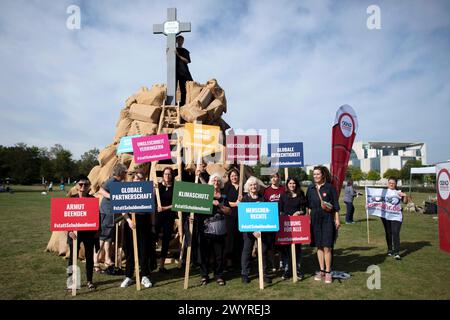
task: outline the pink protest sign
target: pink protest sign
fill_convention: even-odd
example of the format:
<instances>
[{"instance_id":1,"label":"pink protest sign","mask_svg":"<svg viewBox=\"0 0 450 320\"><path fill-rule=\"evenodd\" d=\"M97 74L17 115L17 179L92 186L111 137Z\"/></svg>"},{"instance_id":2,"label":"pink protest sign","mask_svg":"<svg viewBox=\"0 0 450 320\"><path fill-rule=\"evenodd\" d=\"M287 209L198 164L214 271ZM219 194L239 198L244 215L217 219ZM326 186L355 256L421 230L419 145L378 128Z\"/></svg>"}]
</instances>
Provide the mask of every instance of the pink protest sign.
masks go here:
<instances>
[{"instance_id":1,"label":"pink protest sign","mask_svg":"<svg viewBox=\"0 0 450 320\"><path fill-rule=\"evenodd\" d=\"M261 137L258 135L227 135L226 138L226 146L227 162L232 163L248 161L255 161L259 160L260 156L260 147Z\"/></svg>"},{"instance_id":2,"label":"pink protest sign","mask_svg":"<svg viewBox=\"0 0 450 320\"><path fill-rule=\"evenodd\" d=\"M135 163L138 164L149 162L162 160L171 159L171 153L169 141L167 134L162 134L158 135L154 135L135 138L132 139L132 142L134 158Z\"/></svg>"},{"instance_id":3,"label":"pink protest sign","mask_svg":"<svg viewBox=\"0 0 450 320\"><path fill-rule=\"evenodd\" d=\"M297 244L308 244L311 242L310 227L310 218L308 215L294 216L287 216L281 215L279 218L279 222L280 228L276 235L276 245Z\"/></svg>"}]
</instances>

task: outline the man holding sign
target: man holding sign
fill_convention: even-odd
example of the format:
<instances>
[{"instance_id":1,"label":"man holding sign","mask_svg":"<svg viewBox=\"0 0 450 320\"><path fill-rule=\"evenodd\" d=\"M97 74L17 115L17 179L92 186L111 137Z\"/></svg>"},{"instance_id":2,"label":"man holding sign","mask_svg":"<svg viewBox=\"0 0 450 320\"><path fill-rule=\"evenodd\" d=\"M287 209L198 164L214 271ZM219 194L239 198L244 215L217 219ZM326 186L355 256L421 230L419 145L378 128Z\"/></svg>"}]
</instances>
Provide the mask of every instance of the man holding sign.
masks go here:
<instances>
[{"instance_id":1,"label":"man holding sign","mask_svg":"<svg viewBox=\"0 0 450 320\"><path fill-rule=\"evenodd\" d=\"M260 278L260 289L263 289L262 279L267 284L273 283L268 274L267 267L267 250L271 242L271 237L265 232L261 232L262 225L258 223L267 219L268 223L271 217L274 223L273 226L269 223L264 231L278 231L278 210L276 203L268 203L264 202L264 198L258 194L259 186L257 179L251 176L247 181L245 186L249 193L243 197L242 201L238 204L239 224L239 230L243 232L244 246L241 259L242 271L241 269L242 282L246 284L250 283L249 277L252 251L255 240L258 239L258 255ZM265 204L266 206L271 205L275 210L269 214L267 208L253 208L245 203L247 202L252 203L259 202Z\"/></svg>"}]
</instances>

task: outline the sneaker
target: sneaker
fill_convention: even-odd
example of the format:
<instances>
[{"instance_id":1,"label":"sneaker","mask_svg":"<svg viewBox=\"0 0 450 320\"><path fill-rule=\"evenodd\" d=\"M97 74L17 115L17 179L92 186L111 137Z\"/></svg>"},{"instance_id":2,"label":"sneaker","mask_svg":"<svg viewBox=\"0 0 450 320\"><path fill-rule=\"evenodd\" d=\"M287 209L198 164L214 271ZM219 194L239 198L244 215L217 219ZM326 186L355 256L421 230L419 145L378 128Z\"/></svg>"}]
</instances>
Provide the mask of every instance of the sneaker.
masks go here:
<instances>
[{"instance_id":1,"label":"sneaker","mask_svg":"<svg viewBox=\"0 0 450 320\"><path fill-rule=\"evenodd\" d=\"M398 254L397 254L393 257L397 260L401 260L401 256Z\"/></svg>"},{"instance_id":2,"label":"sneaker","mask_svg":"<svg viewBox=\"0 0 450 320\"><path fill-rule=\"evenodd\" d=\"M122 282L120 286L121 288L125 288L129 286L133 283L133 280L131 278L127 277L126 277L123 282Z\"/></svg>"},{"instance_id":3,"label":"sneaker","mask_svg":"<svg viewBox=\"0 0 450 320\"><path fill-rule=\"evenodd\" d=\"M241 279L242 281L242 283L247 284L249 284L251 281L248 276L243 275Z\"/></svg>"},{"instance_id":4,"label":"sneaker","mask_svg":"<svg viewBox=\"0 0 450 320\"><path fill-rule=\"evenodd\" d=\"M297 278L299 281L303 280L304 276L301 272L297 272Z\"/></svg>"},{"instance_id":5,"label":"sneaker","mask_svg":"<svg viewBox=\"0 0 450 320\"><path fill-rule=\"evenodd\" d=\"M388 251L387 254L387 256L391 257L392 255L393 257L393 252L392 251Z\"/></svg>"},{"instance_id":6,"label":"sneaker","mask_svg":"<svg viewBox=\"0 0 450 320\"><path fill-rule=\"evenodd\" d=\"M281 278L283 279L281 280L286 280L290 278L290 274L288 272L284 272Z\"/></svg>"},{"instance_id":7,"label":"sneaker","mask_svg":"<svg viewBox=\"0 0 450 320\"><path fill-rule=\"evenodd\" d=\"M318 271L314 277L314 280L319 281L320 281L325 277L325 273L322 271Z\"/></svg>"},{"instance_id":8,"label":"sneaker","mask_svg":"<svg viewBox=\"0 0 450 320\"><path fill-rule=\"evenodd\" d=\"M325 283L330 284L331 284L333 279L332 280L332 276L331 272L326 272L325 275Z\"/></svg>"},{"instance_id":9,"label":"sneaker","mask_svg":"<svg viewBox=\"0 0 450 320\"><path fill-rule=\"evenodd\" d=\"M143 276L141 282L142 285L147 288L151 288L153 285L151 281L147 276Z\"/></svg>"}]
</instances>

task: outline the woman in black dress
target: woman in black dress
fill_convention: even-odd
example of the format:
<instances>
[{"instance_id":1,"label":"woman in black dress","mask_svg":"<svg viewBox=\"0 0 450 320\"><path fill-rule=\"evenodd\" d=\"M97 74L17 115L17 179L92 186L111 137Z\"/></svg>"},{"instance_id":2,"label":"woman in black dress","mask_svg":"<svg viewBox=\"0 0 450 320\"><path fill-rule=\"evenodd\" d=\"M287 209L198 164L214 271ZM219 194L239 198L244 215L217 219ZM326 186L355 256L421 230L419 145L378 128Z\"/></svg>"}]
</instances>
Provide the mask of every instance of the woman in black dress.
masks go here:
<instances>
[{"instance_id":1,"label":"woman in black dress","mask_svg":"<svg viewBox=\"0 0 450 320\"><path fill-rule=\"evenodd\" d=\"M311 245L317 247L317 254L320 270L313 278L318 281L325 279L325 283L332 283L331 269L332 249L340 224L339 213L340 209L336 190L331 184L331 176L329 170L323 166L316 166L313 171L313 175L314 183L308 187L307 194L309 213L311 216L311 230L312 240Z\"/></svg>"},{"instance_id":2,"label":"woman in black dress","mask_svg":"<svg viewBox=\"0 0 450 320\"><path fill-rule=\"evenodd\" d=\"M210 258L212 256L214 264L214 274L217 284L221 286L225 285L225 282L223 278L224 264L224 258L225 240L227 231L226 228L225 215L229 215L231 213L231 209L224 205L224 198L221 191L223 184L220 174L214 174L210 176L209 184L214 186L214 192L213 209L211 215L202 214L195 216L199 223L198 234L199 232L200 262L201 285L206 285L209 281Z\"/></svg>"},{"instance_id":3,"label":"woman in black dress","mask_svg":"<svg viewBox=\"0 0 450 320\"><path fill-rule=\"evenodd\" d=\"M242 237L238 227L238 209L239 185L239 171L233 168L228 175L228 181L225 185L223 191L225 198L225 205L231 208L231 214L226 216L225 217L227 228L227 236L225 242L225 248L226 268L231 269L240 265L240 258L243 244Z\"/></svg>"},{"instance_id":4,"label":"woman in black dress","mask_svg":"<svg viewBox=\"0 0 450 320\"><path fill-rule=\"evenodd\" d=\"M286 191L281 194L279 202L278 201L279 207L280 215L296 216L305 215L306 211L307 199L302 189L301 191L300 185L297 179L293 177L288 177L286 185ZM283 280L288 279L292 273L292 257L290 253L290 245L283 245L281 251L283 267ZM301 255L301 244L295 244L296 252L297 278L302 279L303 277L300 267Z\"/></svg>"}]
</instances>

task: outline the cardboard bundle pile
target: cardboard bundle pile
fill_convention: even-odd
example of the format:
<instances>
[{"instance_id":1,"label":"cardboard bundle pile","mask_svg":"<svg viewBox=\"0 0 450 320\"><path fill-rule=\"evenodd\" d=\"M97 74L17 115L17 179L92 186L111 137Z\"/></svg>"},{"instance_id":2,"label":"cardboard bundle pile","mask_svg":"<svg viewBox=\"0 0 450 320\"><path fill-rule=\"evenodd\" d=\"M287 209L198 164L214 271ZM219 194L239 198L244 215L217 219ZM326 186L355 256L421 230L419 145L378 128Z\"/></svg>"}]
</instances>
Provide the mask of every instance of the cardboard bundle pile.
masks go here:
<instances>
[{"instance_id":1,"label":"cardboard bundle pile","mask_svg":"<svg viewBox=\"0 0 450 320\"><path fill-rule=\"evenodd\" d=\"M129 172L133 172L138 168L143 169L147 175L150 169L150 163L139 165L135 164L132 154L126 153L117 155L117 150L121 138L125 136L140 135L151 135L157 133L161 112L166 96L166 85L153 85L151 89L144 87L127 99L124 106L121 110L116 126L116 131L112 143L106 146L98 155L98 165L91 170L88 176L91 183L91 194L96 194L104 182L111 177L114 166L119 162L126 165ZM213 78L203 85L193 81L186 83L186 104L180 107L180 114L183 122L190 122L201 121L202 124L219 126L224 134L230 127L222 118L222 114L227 112L227 103L224 91ZM61 256L68 251L65 233L54 233L47 246L47 251L58 252ZM230 166L225 164L208 164L206 169L209 174L220 173L225 179ZM245 179L252 175L251 167L245 167ZM75 187L69 191L68 195L76 193ZM188 164L182 167L185 169L194 164ZM222 146L222 153L226 147Z\"/></svg>"}]
</instances>

